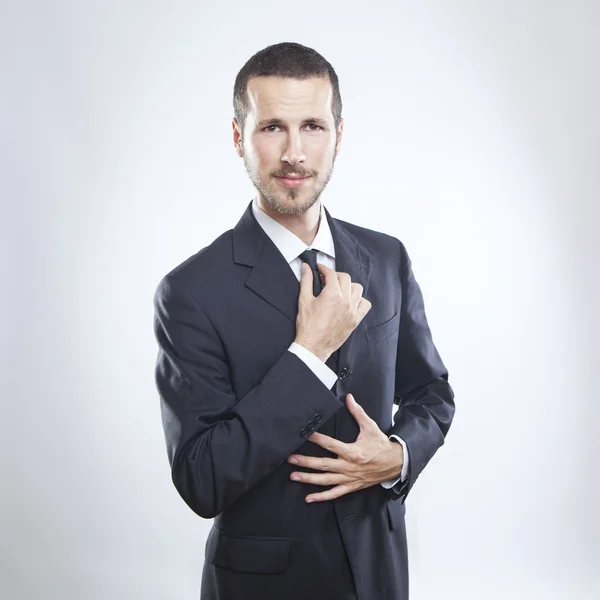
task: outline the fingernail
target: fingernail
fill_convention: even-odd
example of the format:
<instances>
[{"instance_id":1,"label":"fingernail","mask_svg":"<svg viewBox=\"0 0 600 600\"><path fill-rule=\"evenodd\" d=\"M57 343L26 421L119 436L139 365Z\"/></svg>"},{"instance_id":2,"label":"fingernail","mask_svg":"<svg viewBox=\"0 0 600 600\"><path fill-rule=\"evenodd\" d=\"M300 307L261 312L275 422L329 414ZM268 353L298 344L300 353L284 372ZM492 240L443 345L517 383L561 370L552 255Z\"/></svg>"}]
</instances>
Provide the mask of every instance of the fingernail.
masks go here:
<instances>
[{"instance_id":1,"label":"fingernail","mask_svg":"<svg viewBox=\"0 0 600 600\"><path fill-rule=\"evenodd\" d=\"M298 464L298 460L295 458L290 458L289 462L293 464Z\"/></svg>"}]
</instances>

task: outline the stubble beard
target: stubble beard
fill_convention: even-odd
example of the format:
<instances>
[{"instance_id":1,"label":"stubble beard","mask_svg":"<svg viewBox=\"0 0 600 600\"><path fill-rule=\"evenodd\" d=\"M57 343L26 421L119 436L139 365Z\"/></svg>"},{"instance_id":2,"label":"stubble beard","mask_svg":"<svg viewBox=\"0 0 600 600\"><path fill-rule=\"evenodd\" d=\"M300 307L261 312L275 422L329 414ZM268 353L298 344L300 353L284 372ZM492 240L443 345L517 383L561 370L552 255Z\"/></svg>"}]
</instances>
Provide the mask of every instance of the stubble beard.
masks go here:
<instances>
[{"instance_id":1,"label":"stubble beard","mask_svg":"<svg viewBox=\"0 0 600 600\"><path fill-rule=\"evenodd\" d=\"M286 190L282 190L281 194L274 194L270 191L266 182L261 181L257 171L251 168L244 154L244 165L251 181L254 186L259 193L262 200L274 211L282 215L299 215L303 214L313 206L319 199L321 194L327 185L332 175L335 162L335 154L332 160L331 165L323 181L306 200L298 204L295 201L301 196L302 192L301 188L290 188ZM291 205L281 200L282 196L292 201ZM312 175L313 178L318 175Z\"/></svg>"}]
</instances>

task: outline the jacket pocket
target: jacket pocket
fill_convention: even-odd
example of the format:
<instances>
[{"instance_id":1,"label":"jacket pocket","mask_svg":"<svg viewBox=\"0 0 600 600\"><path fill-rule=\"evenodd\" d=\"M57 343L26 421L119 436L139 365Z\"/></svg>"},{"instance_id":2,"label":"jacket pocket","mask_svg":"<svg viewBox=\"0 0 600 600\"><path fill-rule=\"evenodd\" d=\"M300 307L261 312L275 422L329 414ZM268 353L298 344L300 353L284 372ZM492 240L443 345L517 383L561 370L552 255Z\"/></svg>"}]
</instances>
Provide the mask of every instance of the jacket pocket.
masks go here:
<instances>
[{"instance_id":1,"label":"jacket pocket","mask_svg":"<svg viewBox=\"0 0 600 600\"><path fill-rule=\"evenodd\" d=\"M213 526L209 532L205 549L205 558L211 564L238 572L262 574L273 574L285 572L289 565L292 539L281 537L262 537L236 536L224 533Z\"/></svg>"},{"instance_id":2,"label":"jacket pocket","mask_svg":"<svg viewBox=\"0 0 600 600\"><path fill-rule=\"evenodd\" d=\"M400 313L396 312L391 318L382 323L380 323L365 330L368 341L371 344L386 340L393 335L398 332L399 326Z\"/></svg>"}]
</instances>

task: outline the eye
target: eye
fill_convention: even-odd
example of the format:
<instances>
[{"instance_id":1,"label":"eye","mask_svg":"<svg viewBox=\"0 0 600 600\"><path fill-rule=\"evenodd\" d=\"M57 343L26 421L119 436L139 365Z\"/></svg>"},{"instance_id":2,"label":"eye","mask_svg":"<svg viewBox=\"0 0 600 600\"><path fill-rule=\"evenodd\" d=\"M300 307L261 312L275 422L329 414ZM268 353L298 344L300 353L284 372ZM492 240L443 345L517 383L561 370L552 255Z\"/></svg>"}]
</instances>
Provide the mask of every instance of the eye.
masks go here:
<instances>
[{"instance_id":1,"label":"eye","mask_svg":"<svg viewBox=\"0 0 600 600\"><path fill-rule=\"evenodd\" d=\"M279 126L275 125L271 125L264 128L263 127L263 131L269 132L273 132L275 130L271 129Z\"/></svg>"},{"instance_id":2,"label":"eye","mask_svg":"<svg viewBox=\"0 0 600 600\"><path fill-rule=\"evenodd\" d=\"M306 126L310 127L314 127L316 129L311 129L311 131L318 131L323 129L321 126L317 125L314 123L310 123Z\"/></svg>"}]
</instances>

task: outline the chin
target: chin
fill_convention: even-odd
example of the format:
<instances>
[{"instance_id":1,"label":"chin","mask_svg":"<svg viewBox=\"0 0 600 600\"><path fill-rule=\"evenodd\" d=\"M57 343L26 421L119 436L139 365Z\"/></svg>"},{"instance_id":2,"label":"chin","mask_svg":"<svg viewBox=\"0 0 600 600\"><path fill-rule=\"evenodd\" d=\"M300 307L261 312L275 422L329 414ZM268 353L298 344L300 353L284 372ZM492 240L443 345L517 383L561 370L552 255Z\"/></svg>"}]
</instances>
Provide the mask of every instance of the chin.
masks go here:
<instances>
[{"instance_id":1,"label":"chin","mask_svg":"<svg viewBox=\"0 0 600 600\"><path fill-rule=\"evenodd\" d=\"M271 209L283 215L298 215L302 214L312 206L316 200L312 200L304 194L300 193L296 193L293 198L288 194L279 192L264 198L266 202L271 208Z\"/></svg>"}]
</instances>

